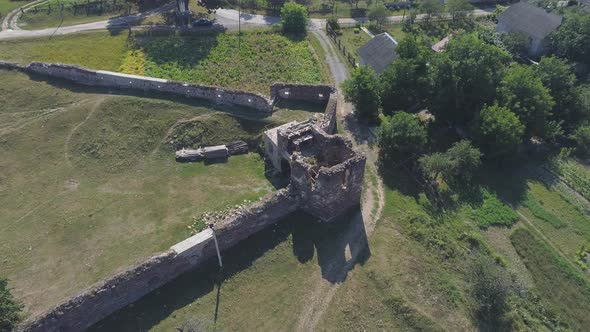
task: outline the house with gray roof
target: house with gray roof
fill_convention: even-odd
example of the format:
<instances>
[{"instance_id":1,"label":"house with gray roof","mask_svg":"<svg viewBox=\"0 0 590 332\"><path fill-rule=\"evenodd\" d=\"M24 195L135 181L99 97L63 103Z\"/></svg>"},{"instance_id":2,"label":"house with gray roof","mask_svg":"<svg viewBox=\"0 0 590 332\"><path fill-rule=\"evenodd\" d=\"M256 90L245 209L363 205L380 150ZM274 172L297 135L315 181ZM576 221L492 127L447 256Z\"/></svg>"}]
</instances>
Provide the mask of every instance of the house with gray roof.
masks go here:
<instances>
[{"instance_id":1,"label":"house with gray roof","mask_svg":"<svg viewBox=\"0 0 590 332\"><path fill-rule=\"evenodd\" d=\"M524 2L520 2L511 6L499 15L496 31L500 33L520 33L528 37L528 44L529 56L537 57L546 53L550 44L549 35L558 29L562 22L562 17L556 14L548 13L543 9Z\"/></svg>"},{"instance_id":2,"label":"house with gray roof","mask_svg":"<svg viewBox=\"0 0 590 332\"><path fill-rule=\"evenodd\" d=\"M395 49L397 48L398 42L386 32L377 35L358 49L359 63L362 66L370 66L379 76L387 67L397 56Z\"/></svg>"}]
</instances>

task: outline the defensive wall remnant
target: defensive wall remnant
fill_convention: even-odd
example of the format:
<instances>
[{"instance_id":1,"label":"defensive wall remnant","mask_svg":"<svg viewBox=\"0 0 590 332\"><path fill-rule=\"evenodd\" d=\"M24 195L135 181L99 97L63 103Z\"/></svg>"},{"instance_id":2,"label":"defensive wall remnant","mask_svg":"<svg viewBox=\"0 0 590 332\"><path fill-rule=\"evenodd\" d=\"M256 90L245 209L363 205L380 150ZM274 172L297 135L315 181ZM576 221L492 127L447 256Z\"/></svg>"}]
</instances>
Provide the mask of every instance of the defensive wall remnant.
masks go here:
<instances>
[{"instance_id":1,"label":"defensive wall remnant","mask_svg":"<svg viewBox=\"0 0 590 332\"><path fill-rule=\"evenodd\" d=\"M273 84L271 88L271 99L251 93L108 72L90 70L73 66L36 63L24 66L0 61L0 68L13 69L65 79L82 84L128 89L140 89L169 92L180 95L251 107L270 112L274 103L282 99L326 104L324 114L313 117L306 121L289 123L269 130L263 135L267 157L278 170L290 174L290 185L277 191L215 223L215 231L221 252L226 250L260 230L275 223L296 210L302 209L323 221L329 221L360 202L366 158L353 149L350 140L335 134L337 101L334 87L325 85ZM18 330L30 332L83 331L118 310L132 303L187 271L197 267L216 255L212 229L207 229L172 246L169 250L155 255L138 264L99 283L89 289L36 317L32 317L21 325Z\"/></svg>"}]
</instances>

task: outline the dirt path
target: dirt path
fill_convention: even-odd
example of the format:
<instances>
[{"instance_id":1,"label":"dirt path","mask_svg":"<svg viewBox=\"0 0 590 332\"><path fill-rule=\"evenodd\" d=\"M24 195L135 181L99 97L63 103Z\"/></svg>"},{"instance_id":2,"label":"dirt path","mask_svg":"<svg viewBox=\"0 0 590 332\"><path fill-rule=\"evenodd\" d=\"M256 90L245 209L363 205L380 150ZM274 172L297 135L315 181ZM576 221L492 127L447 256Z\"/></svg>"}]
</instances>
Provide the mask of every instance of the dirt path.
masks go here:
<instances>
[{"instance_id":1,"label":"dirt path","mask_svg":"<svg viewBox=\"0 0 590 332\"><path fill-rule=\"evenodd\" d=\"M352 222L350 227L342 237L349 243L349 248L357 247L363 245L374 229L376 223L381 217L385 202L383 184L377 173L375 161L377 153L369 144L372 138L362 135L368 131L355 121L347 121L345 134L353 139L355 147L367 156L367 171L365 177L364 193L361 204L361 213L354 218L361 218L362 222ZM299 317L296 329L298 331L314 331L342 283L334 283L327 280L319 274L312 277L316 280ZM348 71L346 65L341 62L324 31L320 30L312 30L313 34L317 37L326 55L326 60L331 70L334 81L338 85L348 77ZM363 251L359 250L354 251L348 250L345 253L346 264L333 267L337 280L343 280L356 264ZM341 119L349 119L353 110L352 105L345 102L341 94L339 93L338 114Z\"/></svg>"},{"instance_id":2,"label":"dirt path","mask_svg":"<svg viewBox=\"0 0 590 332\"><path fill-rule=\"evenodd\" d=\"M96 111L102 103L106 98L105 96L101 96L96 99L91 105L90 110L84 120L77 124L70 132L66 138L64 145L64 158L69 167L73 166L70 160L70 157L68 153L69 145L74 133L83 125L85 124Z\"/></svg>"}]
</instances>

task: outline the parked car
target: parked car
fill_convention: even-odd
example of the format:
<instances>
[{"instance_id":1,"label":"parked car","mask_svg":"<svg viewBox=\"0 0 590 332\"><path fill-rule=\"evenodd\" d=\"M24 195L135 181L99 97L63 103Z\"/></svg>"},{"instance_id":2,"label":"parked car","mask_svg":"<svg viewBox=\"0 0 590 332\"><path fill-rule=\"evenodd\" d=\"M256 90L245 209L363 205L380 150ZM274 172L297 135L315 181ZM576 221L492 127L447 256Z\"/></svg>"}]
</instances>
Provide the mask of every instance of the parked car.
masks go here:
<instances>
[{"instance_id":1,"label":"parked car","mask_svg":"<svg viewBox=\"0 0 590 332\"><path fill-rule=\"evenodd\" d=\"M208 26L212 26L214 22L214 20L206 19L207 18L203 18L193 21L193 26L195 27L199 26L201 27Z\"/></svg>"}]
</instances>

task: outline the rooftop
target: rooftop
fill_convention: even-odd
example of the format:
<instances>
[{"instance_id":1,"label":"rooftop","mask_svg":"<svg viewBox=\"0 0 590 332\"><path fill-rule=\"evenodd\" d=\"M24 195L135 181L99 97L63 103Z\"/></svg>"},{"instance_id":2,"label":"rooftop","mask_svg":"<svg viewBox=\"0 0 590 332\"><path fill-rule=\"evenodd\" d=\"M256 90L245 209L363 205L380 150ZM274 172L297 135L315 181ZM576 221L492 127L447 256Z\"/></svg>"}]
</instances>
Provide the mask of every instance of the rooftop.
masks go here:
<instances>
[{"instance_id":1,"label":"rooftop","mask_svg":"<svg viewBox=\"0 0 590 332\"><path fill-rule=\"evenodd\" d=\"M546 37L560 26L562 21L562 17L556 14L548 13L543 9L524 2L519 2L511 6L499 15L498 19L504 26L504 31L499 32L521 32L535 38L542 39Z\"/></svg>"},{"instance_id":2,"label":"rooftop","mask_svg":"<svg viewBox=\"0 0 590 332\"><path fill-rule=\"evenodd\" d=\"M369 41L359 48L357 52L363 61L365 62L360 64L369 65L377 74L381 74L396 57L395 49L398 43L392 36L385 32L377 35Z\"/></svg>"}]
</instances>

